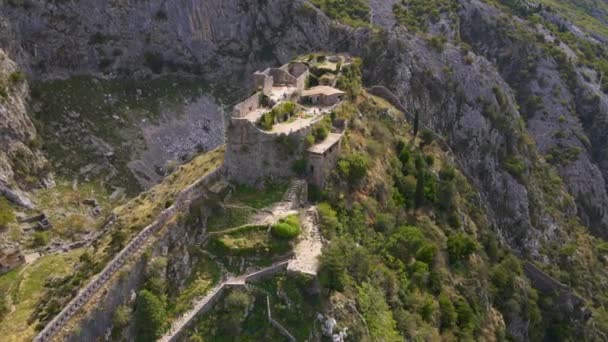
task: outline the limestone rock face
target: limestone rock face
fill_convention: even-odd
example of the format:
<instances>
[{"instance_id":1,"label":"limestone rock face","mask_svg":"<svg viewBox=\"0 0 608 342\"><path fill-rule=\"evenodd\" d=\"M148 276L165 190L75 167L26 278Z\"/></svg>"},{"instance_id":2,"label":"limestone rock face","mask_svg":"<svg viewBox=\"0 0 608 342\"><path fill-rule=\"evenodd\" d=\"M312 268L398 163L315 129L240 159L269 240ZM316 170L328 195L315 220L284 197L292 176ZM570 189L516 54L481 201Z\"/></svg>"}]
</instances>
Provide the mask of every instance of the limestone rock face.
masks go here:
<instances>
[{"instance_id":1,"label":"limestone rock face","mask_svg":"<svg viewBox=\"0 0 608 342\"><path fill-rule=\"evenodd\" d=\"M46 176L45 165L46 161L36 146L37 142L36 130L27 113L27 102L29 94L28 86L24 74L20 72L16 64L0 48L0 174L0 184L4 190L2 192L9 191L8 189L24 188L26 189L40 184L40 178Z\"/></svg>"},{"instance_id":2,"label":"limestone rock face","mask_svg":"<svg viewBox=\"0 0 608 342\"><path fill-rule=\"evenodd\" d=\"M446 137L458 163L478 187L482 196L479 205L486 206L505 240L536 255L540 241L560 238L551 218L533 208L527 187L505 168L505 162L512 155L524 155L523 163L530 167L532 152L547 157L553 150L566 148L577 153L570 161L555 164L577 206L568 208L567 212L576 212L598 235L604 235L608 224L608 198L605 179L608 174L605 137L608 112L608 100L591 77L589 82L578 72L584 86L572 92L561 78L555 63L547 59L538 61L537 69L542 82L531 80L524 89L542 99L544 109L532 113L517 108L521 105L515 95L513 77L531 48L509 39L508 31L490 25L499 21L500 11L479 1L463 1L459 15L460 25L449 26L447 34L450 38L458 33L474 47L466 62L461 50L448 44L442 52L430 47L426 41L401 28L393 28L391 19L377 22L388 30L381 33L347 27L334 22L305 1L270 0L260 4L255 1L185 0L165 2L159 0L108 2L85 0L77 2L35 3L26 11L15 5L3 4L0 11L6 32L20 44L10 46L13 55L37 77L46 78L85 72L113 74L125 69L133 73L151 73L169 71L183 71L201 74L213 84L230 84L247 95L253 71L284 63L296 55L316 50L348 52L363 57L365 84L383 84L397 94L406 107L424 112L421 122ZM493 88L500 88L507 100L502 111L508 114L506 129L498 129L487 112L487 105L499 106ZM384 2L372 1L377 13L391 14ZM536 146L521 144L522 135L530 134ZM556 86L562 90L558 97L551 93ZM568 109L575 105L579 113L574 114ZM501 59L505 52L511 53L508 59Z\"/></svg>"},{"instance_id":3,"label":"limestone rock face","mask_svg":"<svg viewBox=\"0 0 608 342\"><path fill-rule=\"evenodd\" d=\"M608 237L608 143L605 137L608 132L608 95L600 91L599 82L600 77L592 70L583 66L576 66L574 70L577 86L573 87L567 83L561 75L560 66L537 46L510 34L517 30L516 24L499 19L501 14L495 8L478 1L463 2L461 13L461 36L487 58L495 62L501 75L519 94L517 99L521 107L529 134L534 138L538 152L554 165L563 179L570 193L575 199L579 216L598 235ZM530 60L535 61L535 66L525 82L521 82L521 70L526 68ZM561 47L569 58L576 62L577 56L563 43ZM525 104L529 95L538 100L538 105L531 108ZM558 38L543 31L545 41L554 41Z\"/></svg>"}]
</instances>

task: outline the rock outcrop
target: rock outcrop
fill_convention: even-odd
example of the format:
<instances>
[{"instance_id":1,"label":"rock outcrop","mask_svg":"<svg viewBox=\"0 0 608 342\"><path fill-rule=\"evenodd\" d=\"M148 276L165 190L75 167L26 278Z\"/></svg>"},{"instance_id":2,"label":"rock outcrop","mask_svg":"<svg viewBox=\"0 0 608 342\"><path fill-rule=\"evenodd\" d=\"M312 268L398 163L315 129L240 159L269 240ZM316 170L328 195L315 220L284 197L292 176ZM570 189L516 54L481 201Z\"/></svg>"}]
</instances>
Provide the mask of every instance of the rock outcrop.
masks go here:
<instances>
[{"instance_id":1,"label":"rock outcrop","mask_svg":"<svg viewBox=\"0 0 608 342\"><path fill-rule=\"evenodd\" d=\"M30 208L32 205L24 194L20 192L19 188L30 188L41 184L41 178L47 177L46 161L38 149L37 131L27 113L27 103L29 95L28 85L24 75L4 51L0 49L0 147L0 191L13 202Z\"/></svg>"}]
</instances>

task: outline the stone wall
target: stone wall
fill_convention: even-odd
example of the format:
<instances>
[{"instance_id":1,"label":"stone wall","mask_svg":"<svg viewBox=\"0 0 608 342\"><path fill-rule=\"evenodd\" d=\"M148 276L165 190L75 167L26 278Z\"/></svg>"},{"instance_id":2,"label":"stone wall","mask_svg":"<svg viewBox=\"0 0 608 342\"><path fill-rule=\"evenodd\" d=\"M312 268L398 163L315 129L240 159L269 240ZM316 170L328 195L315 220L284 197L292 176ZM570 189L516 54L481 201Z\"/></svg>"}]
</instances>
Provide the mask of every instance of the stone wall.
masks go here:
<instances>
[{"instance_id":1,"label":"stone wall","mask_svg":"<svg viewBox=\"0 0 608 342\"><path fill-rule=\"evenodd\" d=\"M292 76L288 71L280 68L270 68L269 67L268 72L271 77L273 77L273 81L275 86L296 86L296 77Z\"/></svg>"},{"instance_id":2,"label":"stone wall","mask_svg":"<svg viewBox=\"0 0 608 342\"><path fill-rule=\"evenodd\" d=\"M263 94L268 95L271 93L273 85L274 84L273 77L264 73L260 72L255 72L253 75L254 84L255 90L259 91L260 90L260 88L263 93Z\"/></svg>"},{"instance_id":3,"label":"stone wall","mask_svg":"<svg viewBox=\"0 0 608 342\"><path fill-rule=\"evenodd\" d=\"M245 116L251 112L258 109L260 106L260 99L261 93L257 91L255 94L243 101L234 106L233 113L233 118L241 118Z\"/></svg>"},{"instance_id":4,"label":"stone wall","mask_svg":"<svg viewBox=\"0 0 608 342\"><path fill-rule=\"evenodd\" d=\"M227 130L227 145L225 161L227 176L232 181L253 186L262 185L266 178L289 178L295 175L292 169L293 162L304 155L304 138L311 132L313 124L291 133L288 137L263 131L247 120L233 118ZM282 139L291 139L296 151L287 151L284 145L278 141Z\"/></svg>"},{"instance_id":5,"label":"stone wall","mask_svg":"<svg viewBox=\"0 0 608 342\"><path fill-rule=\"evenodd\" d=\"M115 256L98 275L83 288L78 293L58 315L51 320L39 334L35 337L34 341L39 342L51 340L55 334L65 327L67 321L108 283L114 274L116 274L147 241L149 237L155 233L167 223L178 212L184 210L188 206L190 201L200 194L201 187L217 180L223 175L224 170L222 165L215 170L209 173L185 189L176 196L174 204L160 213L154 222L147 226L130 241L128 245Z\"/></svg>"},{"instance_id":6,"label":"stone wall","mask_svg":"<svg viewBox=\"0 0 608 342\"><path fill-rule=\"evenodd\" d=\"M306 87L306 84L310 73L308 69L301 74L301 75L296 78L296 87L299 89L297 90L301 93Z\"/></svg>"},{"instance_id":7,"label":"stone wall","mask_svg":"<svg viewBox=\"0 0 608 342\"><path fill-rule=\"evenodd\" d=\"M255 282L257 281L273 275L280 272L287 270L287 267L290 261L285 261L264 269L257 272L252 273L246 276L245 281L248 282Z\"/></svg>"},{"instance_id":8,"label":"stone wall","mask_svg":"<svg viewBox=\"0 0 608 342\"><path fill-rule=\"evenodd\" d=\"M551 295L555 298L554 303L562 310L564 310L577 320L585 321L589 319L591 314L585 306L585 300L573 292L571 288L555 279L540 269L530 262L526 262L524 265L524 271L534 288L540 292Z\"/></svg>"}]
</instances>

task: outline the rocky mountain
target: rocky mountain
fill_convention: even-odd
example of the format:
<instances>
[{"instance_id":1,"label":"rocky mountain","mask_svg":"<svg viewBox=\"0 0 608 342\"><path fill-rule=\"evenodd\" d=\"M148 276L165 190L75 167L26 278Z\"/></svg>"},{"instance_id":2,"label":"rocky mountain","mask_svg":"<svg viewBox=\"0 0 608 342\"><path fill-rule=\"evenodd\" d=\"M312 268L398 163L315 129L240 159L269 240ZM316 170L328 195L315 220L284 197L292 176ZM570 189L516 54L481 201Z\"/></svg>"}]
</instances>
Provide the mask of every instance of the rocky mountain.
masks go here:
<instances>
[{"instance_id":1,"label":"rocky mountain","mask_svg":"<svg viewBox=\"0 0 608 342\"><path fill-rule=\"evenodd\" d=\"M606 6L602 2L584 1L379 0L365 1L244 0L122 1L46 1L10 0L0 5L0 56L0 139L4 148L0 152L0 185L23 190L44 186L48 171L72 170L64 177L89 180L97 176L119 187L151 187L169 173L169 162L188 160L193 154L213 148L222 142L224 108L250 93L253 71L285 63L298 55L318 51L345 52L362 58L362 83L367 87L384 86L395 107L404 109L407 120L435 135L446 155L475 191L474 205L486 214L484 226L458 228L480 239L485 233L496 235L503 249L559 280L585 302L585 311L572 304L564 317L554 318L549 313L561 309L555 296L543 296L542 312L547 318L543 324L532 326L524 308L511 315L501 306L508 336L518 341L573 336L587 330L586 339L605 338L607 293L605 268L608 225L608 63ZM78 144L95 157L76 162L63 157ZM82 99L93 99L93 93L104 93L93 111ZM43 139L38 139L31 118L43 121ZM113 88L115 80L137 80L138 84ZM95 90L78 94L75 100L66 100L78 87ZM146 105L168 90L171 95L151 107ZM92 76L93 81L69 84L80 75ZM178 77L157 83L157 88L146 88L152 81ZM47 168L40 147L52 161ZM524 288L535 279L529 273ZM369 214L367 221L376 222L377 216ZM26 78L32 82L32 101ZM499 262L488 258L488 268ZM344 212L352 214L349 202ZM483 292L494 296L486 285ZM373 130L370 122L362 130ZM391 301L395 314L399 305Z\"/></svg>"},{"instance_id":2,"label":"rocky mountain","mask_svg":"<svg viewBox=\"0 0 608 342\"><path fill-rule=\"evenodd\" d=\"M28 113L29 89L25 74L21 71L17 65L4 51L0 50L0 125L2 150L0 152L0 191L8 197L21 204L27 206L33 205L26 195L21 193L20 189L30 189L41 186L48 175L48 170L45 158L39 150L40 141L33 123Z\"/></svg>"}]
</instances>

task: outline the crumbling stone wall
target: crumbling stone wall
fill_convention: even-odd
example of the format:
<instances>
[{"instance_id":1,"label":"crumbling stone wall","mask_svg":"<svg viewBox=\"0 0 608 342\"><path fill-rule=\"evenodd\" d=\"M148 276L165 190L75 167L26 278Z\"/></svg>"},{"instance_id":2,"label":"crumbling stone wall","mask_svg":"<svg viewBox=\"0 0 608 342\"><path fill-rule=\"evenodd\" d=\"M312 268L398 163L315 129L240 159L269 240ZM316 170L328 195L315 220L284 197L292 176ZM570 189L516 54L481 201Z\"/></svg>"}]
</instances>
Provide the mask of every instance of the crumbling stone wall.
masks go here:
<instances>
[{"instance_id":1,"label":"crumbling stone wall","mask_svg":"<svg viewBox=\"0 0 608 342\"><path fill-rule=\"evenodd\" d=\"M260 105L260 101L261 93L257 92L255 94L248 98L244 101L234 106L233 113L233 117L237 118L241 118L245 116L251 112L259 109Z\"/></svg>"},{"instance_id":2,"label":"crumbling stone wall","mask_svg":"<svg viewBox=\"0 0 608 342\"><path fill-rule=\"evenodd\" d=\"M274 86L296 86L296 78L292 75L286 70L279 68L269 68L268 71L269 75L273 78Z\"/></svg>"},{"instance_id":3,"label":"crumbling stone wall","mask_svg":"<svg viewBox=\"0 0 608 342\"><path fill-rule=\"evenodd\" d=\"M263 94L268 95L271 93L274 82L273 77L264 73L260 72L255 72L253 76L254 82L254 86L257 91L261 90Z\"/></svg>"}]
</instances>

